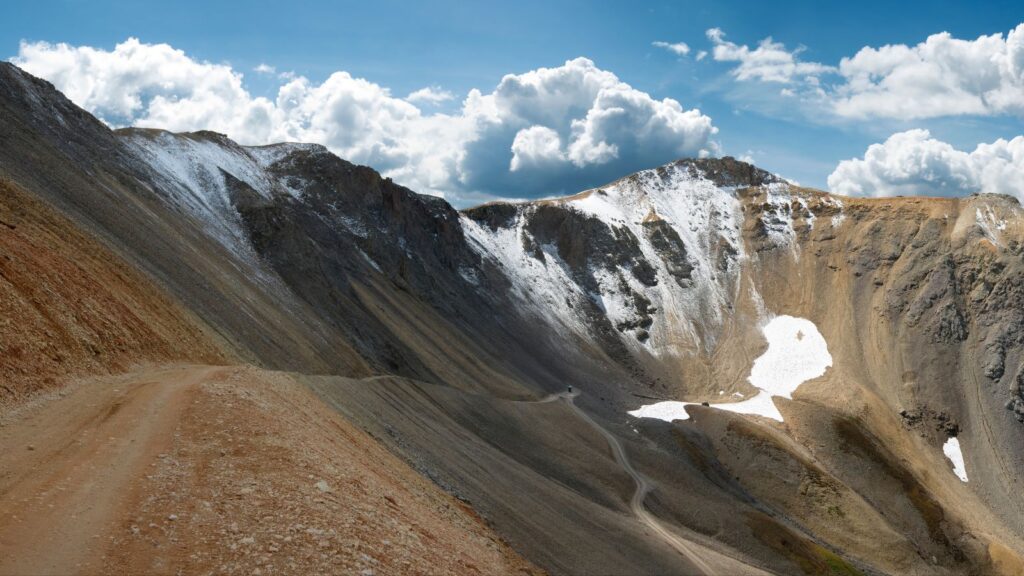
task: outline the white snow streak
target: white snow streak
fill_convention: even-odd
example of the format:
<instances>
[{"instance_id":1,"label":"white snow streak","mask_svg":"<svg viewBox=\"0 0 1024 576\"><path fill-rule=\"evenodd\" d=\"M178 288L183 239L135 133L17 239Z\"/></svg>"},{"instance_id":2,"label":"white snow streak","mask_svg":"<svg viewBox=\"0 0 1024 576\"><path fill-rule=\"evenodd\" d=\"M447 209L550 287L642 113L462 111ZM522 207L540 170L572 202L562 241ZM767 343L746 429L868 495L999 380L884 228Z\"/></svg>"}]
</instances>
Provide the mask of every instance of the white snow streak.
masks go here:
<instances>
[{"instance_id":1,"label":"white snow streak","mask_svg":"<svg viewBox=\"0 0 1024 576\"><path fill-rule=\"evenodd\" d=\"M204 231L243 261L255 263L258 259L249 242L240 218L231 201L227 181L228 175L243 182L259 195L269 199L276 191L298 197L305 183L297 178L280 180L266 169L297 148L309 148L313 145L295 144L281 144L259 147L242 147L214 134L176 134L160 131L135 131L121 134L123 141L152 171L156 190L168 204L187 213L200 223Z\"/></svg>"},{"instance_id":2,"label":"white snow streak","mask_svg":"<svg viewBox=\"0 0 1024 576\"><path fill-rule=\"evenodd\" d=\"M759 394L750 399L739 402L710 404L713 408L742 414L754 414L780 421L785 421L771 398L778 396L789 398L801 384L824 374L833 361L824 338L810 320L785 315L776 317L763 328L763 333L768 342L768 348L753 364L748 381L760 390ZM639 418L657 418L665 421L684 420L690 418L684 407L695 403L666 401L643 406L627 413Z\"/></svg>"},{"instance_id":3,"label":"white snow streak","mask_svg":"<svg viewBox=\"0 0 1024 576\"><path fill-rule=\"evenodd\" d=\"M943 452L947 459L951 461L953 465L953 470L957 477L963 482L968 482L964 459L958 438L954 437L950 437L943 446Z\"/></svg>"},{"instance_id":4,"label":"white snow streak","mask_svg":"<svg viewBox=\"0 0 1024 576\"><path fill-rule=\"evenodd\" d=\"M546 262L540 262L523 247L524 222L536 205L520 206L513 227L499 227L495 232L463 216L464 229L476 250L505 268L524 309L532 309L540 318L550 318L586 339L593 338L583 311L588 298L605 311L613 324L630 318L634 309L621 288L622 281L645 298L658 310L648 331L651 337L643 344L629 337L625 341L656 355L677 355L701 347L711 349L727 310L737 295L740 260L744 257L741 236L742 208L733 188L721 188L699 175L691 174L689 165L675 164L645 171L602 188L591 190L567 199L549 201L597 218L614 228L627 228L638 241L643 259L656 269L657 286L644 286L626 270L595 269L591 271L599 286L596 292L585 294L571 278L568 267L553 246L541 246ZM643 223L647 218L663 220L681 237L692 269L692 282L680 287L651 243ZM721 256L722 245L732 249L731 255Z\"/></svg>"},{"instance_id":5,"label":"white snow streak","mask_svg":"<svg viewBox=\"0 0 1024 576\"><path fill-rule=\"evenodd\" d=\"M998 218L990 205L985 205L984 213L981 208L976 208L975 215L975 220L977 225L988 239L996 246L1003 247L1004 245L1001 239L1001 233L1006 229L1007 223L1005 219Z\"/></svg>"}]
</instances>

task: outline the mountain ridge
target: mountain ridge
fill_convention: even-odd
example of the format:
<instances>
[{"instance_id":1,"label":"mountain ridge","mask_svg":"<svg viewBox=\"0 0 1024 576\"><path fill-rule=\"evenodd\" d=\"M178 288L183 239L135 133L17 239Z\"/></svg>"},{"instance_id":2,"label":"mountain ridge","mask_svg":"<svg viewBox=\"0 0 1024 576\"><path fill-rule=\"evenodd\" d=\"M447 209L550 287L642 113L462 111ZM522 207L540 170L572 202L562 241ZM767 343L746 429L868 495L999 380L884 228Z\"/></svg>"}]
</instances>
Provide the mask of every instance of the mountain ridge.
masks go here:
<instances>
[{"instance_id":1,"label":"mountain ridge","mask_svg":"<svg viewBox=\"0 0 1024 576\"><path fill-rule=\"evenodd\" d=\"M441 198L423 196L312 144L243 147L214 132L177 134L150 129L111 130L41 82L4 63L0 70L0 173L96 238L201 322L225 357L292 373L324 401L447 491L470 502L519 553L552 572L667 572L679 567L676 552L650 539L624 511L632 489L600 437L559 406L530 402L573 386L579 407L618 439L638 470L655 485L645 505L678 536L748 566L775 572L827 573L833 555L861 573L1011 572L1024 553L1024 519L1016 487L1024 467L1018 446L1024 439L1024 213L1015 198L989 195L962 198L848 198L803 188L735 159L682 159L572 196L521 203L490 203L458 211ZM715 409L724 400L756 398L752 367L774 345L763 331L770 319L786 315L804 319L819 330L832 359L827 371L772 401L783 421ZM687 420L673 423L627 415L652 400L688 401ZM951 436L961 444L969 482L957 478L942 451Z\"/></svg>"}]
</instances>

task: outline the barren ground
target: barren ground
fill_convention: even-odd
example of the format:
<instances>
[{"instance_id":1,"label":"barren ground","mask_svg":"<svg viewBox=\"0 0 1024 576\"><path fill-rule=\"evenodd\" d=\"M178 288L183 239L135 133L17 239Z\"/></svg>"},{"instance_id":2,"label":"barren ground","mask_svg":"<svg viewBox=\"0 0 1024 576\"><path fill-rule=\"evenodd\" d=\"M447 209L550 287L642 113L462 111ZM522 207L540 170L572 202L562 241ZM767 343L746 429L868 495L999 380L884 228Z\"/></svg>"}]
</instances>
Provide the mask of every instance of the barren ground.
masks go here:
<instances>
[{"instance_id":1,"label":"barren ground","mask_svg":"<svg viewBox=\"0 0 1024 576\"><path fill-rule=\"evenodd\" d=\"M0 574L47 573L228 573L483 574L539 572L515 554L464 504L444 493L333 412L287 375L242 367L180 366L156 367L121 376L82 381L58 398L29 406L0 426Z\"/></svg>"}]
</instances>

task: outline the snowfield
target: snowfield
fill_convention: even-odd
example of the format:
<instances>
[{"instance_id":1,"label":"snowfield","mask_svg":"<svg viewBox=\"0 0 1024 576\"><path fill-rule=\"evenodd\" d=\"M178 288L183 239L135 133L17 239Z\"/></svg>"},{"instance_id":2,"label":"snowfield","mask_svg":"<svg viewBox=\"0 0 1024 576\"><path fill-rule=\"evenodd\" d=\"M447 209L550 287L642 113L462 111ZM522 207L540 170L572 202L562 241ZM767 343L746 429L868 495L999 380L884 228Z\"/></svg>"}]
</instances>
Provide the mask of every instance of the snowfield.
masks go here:
<instances>
[{"instance_id":1,"label":"snowfield","mask_svg":"<svg viewBox=\"0 0 1024 576\"><path fill-rule=\"evenodd\" d=\"M755 397L739 402L710 404L714 408L736 413L760 415L781 422L785 421L772 399L776 396L791 398L792 393L803 383L823 375L833 362L825 340L814 323L806 319L785 315L773 318L763 329L763 333L768 342L768 350L754 361L748 381L760 391ZM690 418L684 407L695 403L673 401L666 401L642 406L627 413L638 418L654 418L666 421L685 420Z\"/></svg>"},{"instance_id":2,"label":"snowfield","mask_svg":"<svg viewBox=\"0 0 1024 576\"><path fill-rule=\"evenodd\" d=\"M956 437L950 437L945 443L943 447L943 452L947 458L952 462L954 472L961 481L966 483L968 480L963 456L959 441Z\"/></svg>"},{"instance_id":3,"label":"snowfield","mask_svg":"<svg viewBox=\"0 0 1024 576\"><path fill-rule=\"evenodd\" d=\"M823 375L828 367L832 367L832 359L825 340L814 323L806 319L784 315L776 317L763 328L763 332L769 344L767 351L755 360L748 379L752 385L774 396L781 396L791 399L791 394L804 382Z\"/></svg>"}]
</instances>

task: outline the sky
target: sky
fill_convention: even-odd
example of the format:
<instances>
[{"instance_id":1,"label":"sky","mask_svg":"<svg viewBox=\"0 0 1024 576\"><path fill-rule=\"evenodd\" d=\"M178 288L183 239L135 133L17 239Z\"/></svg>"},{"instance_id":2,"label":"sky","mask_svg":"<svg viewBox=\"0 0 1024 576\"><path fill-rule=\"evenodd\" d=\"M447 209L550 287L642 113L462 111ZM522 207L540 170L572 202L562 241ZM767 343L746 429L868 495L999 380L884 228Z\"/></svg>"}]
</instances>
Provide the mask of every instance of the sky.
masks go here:
<instances>
[{"instance_id":1,"label":"sky","mask_svg":"<svg viewBox=\"0 0 1024 576\"><path fill-rule=\"evenodd\" d=\"M680 157L733 155L804 185L854 195L1007 193L1022 196L1024 183L1024 26L1023 2L623 2L392 2L143 2L80 0L49 2L8 0L0 33L0 56L53 83L74 101L113 126L137 125L181 131L211 129L253 146L283 140L318 142L348 160L371 166L416 191L442 195L459 207L496 198L535 198L576 192Z\"/></svg>"}]
</instances>

